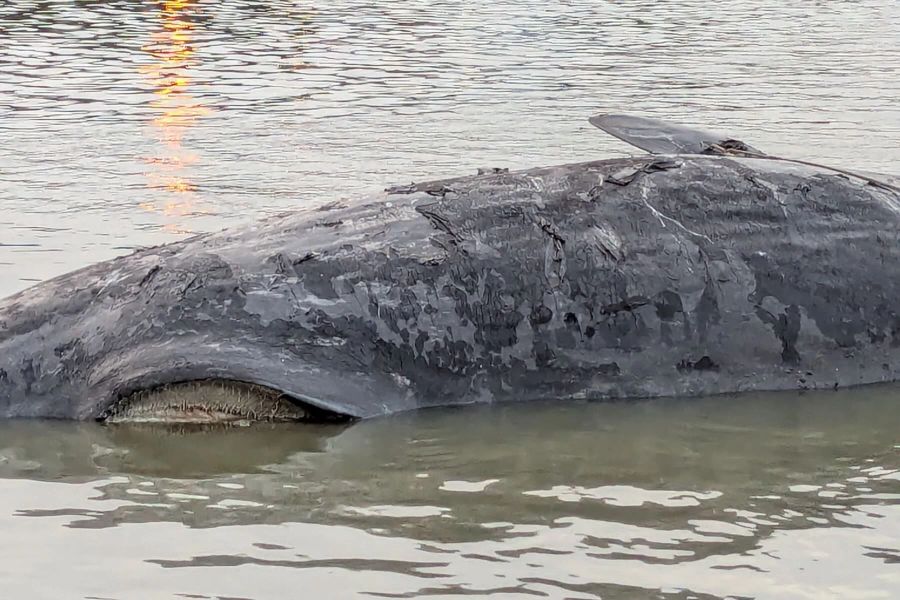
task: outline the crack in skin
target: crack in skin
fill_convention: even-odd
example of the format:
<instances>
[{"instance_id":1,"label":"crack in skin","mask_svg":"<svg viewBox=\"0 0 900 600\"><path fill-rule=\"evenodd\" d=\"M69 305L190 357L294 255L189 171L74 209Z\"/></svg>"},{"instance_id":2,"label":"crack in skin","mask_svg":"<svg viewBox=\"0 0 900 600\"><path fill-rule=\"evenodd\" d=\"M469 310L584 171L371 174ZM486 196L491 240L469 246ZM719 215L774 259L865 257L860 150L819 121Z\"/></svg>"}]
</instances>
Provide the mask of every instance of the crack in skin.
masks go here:
<instances>
[{"instance_id":1,"label":"crack in skin","mask_svg":"<svg viewBox=\"0 0 900 600\"><path fill-rule=\"evenodd\" d=\"M280 215L254 225L147 249L52 280L0 302L0 415L94 419L123 397L175 383L232 380L278 391L314 409L363 418L429 406L542 398L607 399L843 386L898 380L900 372L900 214L887 191L800 165L730 157L681 156L608 160L515 172L491 171L475 176L389 188L386 194Z\"/></svg>"},{"instance_id":2,"label":"crack in skin","mask_svg":"<svg viewBox=\"0 0 900 600\"><path fill-rule=\"evenodd\" d=\"M655 207L650 204L648 197L650 189L645 185L641 185L641 198L643 203L651 212L655 216L659 219L664 228L666 223L672 224L686 233L692 238L698 238L712 245L713 241L707 236L691 230L676 219L665 214Z\"/></svg>"}]
</instances>

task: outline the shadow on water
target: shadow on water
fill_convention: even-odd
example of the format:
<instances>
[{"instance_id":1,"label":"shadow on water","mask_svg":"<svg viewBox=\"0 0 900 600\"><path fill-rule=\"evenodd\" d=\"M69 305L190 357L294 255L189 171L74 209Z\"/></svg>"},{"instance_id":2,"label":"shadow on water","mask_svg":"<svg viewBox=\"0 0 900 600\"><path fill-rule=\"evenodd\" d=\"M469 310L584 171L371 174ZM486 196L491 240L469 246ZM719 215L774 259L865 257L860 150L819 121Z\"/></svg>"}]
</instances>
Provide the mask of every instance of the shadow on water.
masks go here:
<instances>
[{"instance_id":1,"label":"shadow on water","mask_svg":"<svg viewBox=\"0 0 900 600\"><path fill-rule=\"evenodd\" d=\"M57 421L13 421L0 424L0 446L5 448L0 464L0 472L5 476L18 476L46 480L68 479L89 480L97 476L122 473L183 479L212 477L218 475L263 473L267 466L282 463L295 453L312 453L324 451L330 438L336 435L343 427L335 425L312 425L304 427L270 424L258 424L251 427L173 426L147 424L121 425L103 425L95 423L72 423Z\"/></svg>"}]
</instances>

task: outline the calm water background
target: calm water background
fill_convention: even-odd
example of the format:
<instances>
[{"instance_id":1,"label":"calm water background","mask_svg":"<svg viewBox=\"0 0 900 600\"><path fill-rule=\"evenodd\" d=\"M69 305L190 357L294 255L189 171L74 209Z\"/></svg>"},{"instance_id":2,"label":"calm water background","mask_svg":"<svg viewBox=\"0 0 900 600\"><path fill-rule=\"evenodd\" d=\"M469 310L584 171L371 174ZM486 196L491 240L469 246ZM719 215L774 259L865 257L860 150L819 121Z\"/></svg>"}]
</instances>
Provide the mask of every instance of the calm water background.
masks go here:
<instances>
[{"instance_id":1,"label":"calm water background","mask_svg":"<svg viewBox=\"0 0 900 600\"><path fill-rule=\"evenodd\" d=\"M586 124L586 116L601 111L628 111L719 128L771 152L872 171L900 173L900 7L895 0L806 0L475 2L466 1L1 0L0 19L0 296L97 260L311 203L321 203L416 179L465 174L485 166L522 167L593 159L632 152ZM305 597L686 598L897 599L900 587L900 391L870 388L859 392L606 405L543 406L428 412L337 429L258 428L198 433L51 423L0 423L0 586L4 598L272 598Z\"/></svg>"}]
</instances>

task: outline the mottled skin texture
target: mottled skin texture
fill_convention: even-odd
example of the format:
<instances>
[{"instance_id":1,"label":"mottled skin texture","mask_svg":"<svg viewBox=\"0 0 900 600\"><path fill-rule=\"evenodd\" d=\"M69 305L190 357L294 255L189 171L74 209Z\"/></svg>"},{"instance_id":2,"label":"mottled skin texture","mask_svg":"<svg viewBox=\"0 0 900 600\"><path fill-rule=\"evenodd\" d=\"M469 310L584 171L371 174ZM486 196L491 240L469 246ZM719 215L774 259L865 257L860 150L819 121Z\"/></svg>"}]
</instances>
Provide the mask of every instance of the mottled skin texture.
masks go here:
<instances>
[{"instance_id":1,"label":"mottled skin texture","mask_svg":"<svg viewBox=\"0 0 900 600\"><path fill-rule=\"evenodd\" d=\"M429 406L545 398L607 399L844 386L896 380L900 374L900 196L828 171L776 161L698 156L628 158L508 173L495 173L403 187L357 202L304 210L249 226L149 249L46 282L0 303L0 415L98 419L123 395L162 384L213 378L259 383L316 406L360 418Z\"/></svg>"}]
</instances>

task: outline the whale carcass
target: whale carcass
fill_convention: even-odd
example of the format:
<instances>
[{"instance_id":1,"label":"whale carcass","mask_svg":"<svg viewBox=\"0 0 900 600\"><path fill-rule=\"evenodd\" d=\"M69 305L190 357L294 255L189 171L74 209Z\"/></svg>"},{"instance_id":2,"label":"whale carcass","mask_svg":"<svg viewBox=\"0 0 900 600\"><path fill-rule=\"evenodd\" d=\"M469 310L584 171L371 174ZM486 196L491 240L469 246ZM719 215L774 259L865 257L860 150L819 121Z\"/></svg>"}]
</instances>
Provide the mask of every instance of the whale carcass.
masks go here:
<instances>
[{"instance_id":1,"label":"whale carcass","mask_svg":"<svg viewBox=\"0 0 900 600\"><path fill-rule=\"evenodd\" d=\"M496 169L473 176L399 186L366 198L300 210L241 227L144 250L50 280L0 302L0 416L114 420L308 420L370 417L425 407L533 399L594 400L716 394L755 390L825 389L897 380L900 375L900 192L892 180L770 157L740 142L631 117L605 117L595 123L655 154L509 172Z\"/></svg>"}]
</instances>

